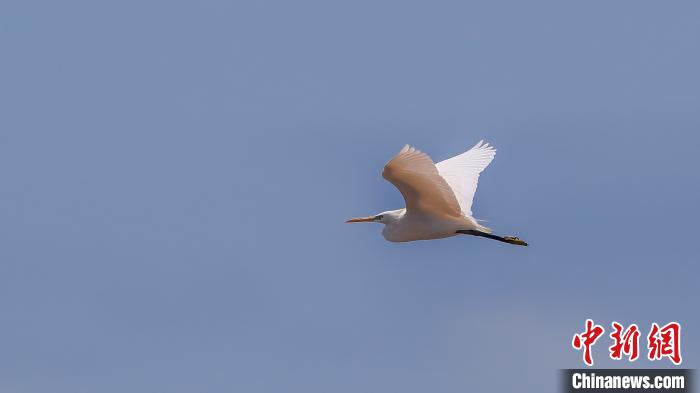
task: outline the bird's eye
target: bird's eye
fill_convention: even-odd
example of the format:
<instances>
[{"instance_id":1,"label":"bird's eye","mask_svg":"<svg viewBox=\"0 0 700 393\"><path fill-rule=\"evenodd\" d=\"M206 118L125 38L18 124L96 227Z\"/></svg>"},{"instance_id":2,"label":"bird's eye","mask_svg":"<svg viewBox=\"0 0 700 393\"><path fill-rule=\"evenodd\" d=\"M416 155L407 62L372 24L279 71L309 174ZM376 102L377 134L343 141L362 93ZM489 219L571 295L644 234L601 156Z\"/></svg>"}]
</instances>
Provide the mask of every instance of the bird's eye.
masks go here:
<instances>
[{"instance_id":1,"label":"bird's eye","mask_svg":"<svg viewBox=\"0 0 700 393\"><path fill-rule=\"evenodd\" d=\"M378 215L374 217L374 220L377 221L381 221L383 219L383 215Z\"/></svg>"}]
</instances>

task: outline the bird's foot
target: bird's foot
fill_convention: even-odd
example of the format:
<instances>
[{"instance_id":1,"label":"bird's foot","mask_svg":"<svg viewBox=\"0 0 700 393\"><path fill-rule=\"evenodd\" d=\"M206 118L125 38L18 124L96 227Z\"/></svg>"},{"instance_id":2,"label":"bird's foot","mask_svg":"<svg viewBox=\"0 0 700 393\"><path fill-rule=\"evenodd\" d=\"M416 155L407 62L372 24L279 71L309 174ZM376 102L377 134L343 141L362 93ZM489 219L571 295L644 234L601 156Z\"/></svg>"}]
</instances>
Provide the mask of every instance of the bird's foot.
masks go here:
<instances>
[{"instance_id":1,"label":"bird's foot","mask_svg":"<svg viewBox=\"0 0 700 393\"><path fill-rule=\"evenodd\" d=\"M502 238L507 242L507 243L517 245L524 246L528 246L528 243L527 243L516 236L506 236Z\"/></svg>"}]
</instances>

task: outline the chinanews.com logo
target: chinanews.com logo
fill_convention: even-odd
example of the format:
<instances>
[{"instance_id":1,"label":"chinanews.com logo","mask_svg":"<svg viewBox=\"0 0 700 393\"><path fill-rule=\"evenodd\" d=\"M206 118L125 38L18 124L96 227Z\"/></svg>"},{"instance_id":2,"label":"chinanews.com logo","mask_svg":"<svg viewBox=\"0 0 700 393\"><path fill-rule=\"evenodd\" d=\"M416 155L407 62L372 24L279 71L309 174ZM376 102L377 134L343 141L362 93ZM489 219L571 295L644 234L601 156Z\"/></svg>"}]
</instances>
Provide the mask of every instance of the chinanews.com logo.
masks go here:
<instances>
[{"instance_id":1,"label":"chinanews.com logo","mask_svg":"<svg viewBox=\"0 0 700 393\"><path fill-rule=\"evenodd\" d=\"M605 327L597 324L591 319L586 319L583 331L574 334L571 344L574 350L581 351L582 359L587 368L562 370L563 392L651 392L655 391L678 392L693 392L691 377L694 370L677 368L673 366L680 366L683 360L681 352L681 324L675 321L664 324L653 322L647 331L642 331L637 324L623 325L615 321L611 322L611 329L608 336L611 345L607 348L607 355L614 361L626 361L631 364L644 355L651 362L667 362L664 369L640 369L636 368L594 369L593 346L605 337ZM644 342L644 347L640 347L640 341Z\"/></svg>"}]
</instances>

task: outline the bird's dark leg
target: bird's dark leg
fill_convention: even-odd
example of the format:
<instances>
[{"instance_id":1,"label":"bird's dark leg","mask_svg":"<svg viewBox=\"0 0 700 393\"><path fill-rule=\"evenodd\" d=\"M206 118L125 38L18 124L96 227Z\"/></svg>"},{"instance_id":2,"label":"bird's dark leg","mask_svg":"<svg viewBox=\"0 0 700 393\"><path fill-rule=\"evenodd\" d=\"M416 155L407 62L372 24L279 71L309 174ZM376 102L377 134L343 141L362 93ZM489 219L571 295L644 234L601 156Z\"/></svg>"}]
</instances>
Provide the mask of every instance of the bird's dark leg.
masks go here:
<instances>
[{"instance_id":1,"label":"bird's dark leg","mask_svg":"<svg viewBox=\"0 0 700 393\"><path fill-rule=\"evenodd\" d=\"M517 237L513 236L507 236L503 237L483 232L476 230L458 230L457 233L476 236L485 237L490 239L499 241L511 244L523 246L528 246L528 244Z\"/></svg>"}]
</instances>

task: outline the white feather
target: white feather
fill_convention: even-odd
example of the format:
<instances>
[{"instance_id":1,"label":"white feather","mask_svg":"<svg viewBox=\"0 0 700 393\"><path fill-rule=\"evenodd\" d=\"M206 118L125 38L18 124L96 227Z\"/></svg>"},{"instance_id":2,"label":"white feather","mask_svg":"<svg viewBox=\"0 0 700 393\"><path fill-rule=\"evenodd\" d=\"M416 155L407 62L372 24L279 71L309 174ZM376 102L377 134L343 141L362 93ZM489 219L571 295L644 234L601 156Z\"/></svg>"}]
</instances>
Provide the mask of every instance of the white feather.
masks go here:
<instances>
[{"instance_id":1,"label":"white feather","mask_svg":"<svg viewBox=\"0 0 700 393\"><path fill-rule=\"evenodd\" d=\"M455 196L464 215L471 217L472 213L471 209L474 197L477 187L480 173L487 167L494 158L497 150L482 140L469 150L457 156L447 159L436 164L437 169L440 175L450 186Z\"/></svg>"}]
</instances>

